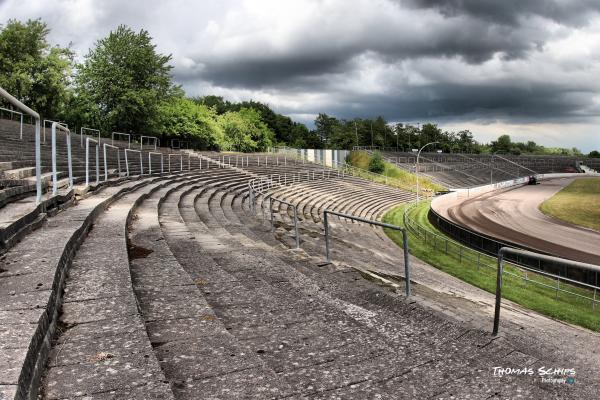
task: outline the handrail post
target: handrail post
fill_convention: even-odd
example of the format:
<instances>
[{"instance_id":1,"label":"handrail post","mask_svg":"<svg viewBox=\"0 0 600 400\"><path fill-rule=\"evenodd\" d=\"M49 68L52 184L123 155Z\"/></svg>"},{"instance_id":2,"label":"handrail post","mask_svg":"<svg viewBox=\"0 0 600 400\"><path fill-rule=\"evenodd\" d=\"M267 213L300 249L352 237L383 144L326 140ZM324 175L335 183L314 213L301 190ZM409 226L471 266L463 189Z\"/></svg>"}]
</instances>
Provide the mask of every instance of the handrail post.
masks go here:
<instances>
[{"instance_id":1,"label":"handrail post","mask_svg":"<svg viewBox=\"0 0 600 400\"><path fill-rule=\"evenodd\" d=\"M85 183L86 187L89 186L89 138L86 138L85 157L85 171L86 175Z\"/></svg>"},{"instance_id":2,"label":"handrail post","mask_svg":"<svg viewBox=\"0 0 600 400\"><path fill-rule=\"evenodd\" d=\"M404 255L405 273L405 287L406 295L408 298L411 294L410 273L410 268L408 238L408 233L406 230L402 230L403 240L403 251Z\"/></svg>"},{"instance_id":3,"label":"handrail post","mask_svg":"<svg viewBox=\"0 0 600 400\"><path fill-rule=\"evenodd\" d=\"M69 131L67 134L67 152L69 180L69 189L73 189L73 176L72 161L71 140L71 134Z\"/></svg>"},{"instance_id":4,"label":"handrail post","mask_svg":"<svg viewBox=\"0 0 600 400\"><path fill-rule=\"evenodd\" d=\"M500 314L501 301L502 279L503 275L504 259L504 252L501 248L498 254L498 265L496 286L496 290L495 309L493 327L492 335L495 336L498 334Z\"/></svg>"},{"instance_id":5,"label":"handrail post","mask_svg":"<svg viewBox=\"0 0 600 400\"><path fill-rule=\"evenodd\" d=\"M96 184L98 184L100 179L99 162L99 145L97 142L96 147Z\"/></svg>"},{"instance_id":6,"label":"handrail post","mask_svg":"<svg viewBox=\"0 0 600 400\"><path fill-rule=\"evenodd\" d=\"M104 165L105 183L108 179L108 172L107 157L106 142L103 146L103 151Z\"/></svg>"},{"instance_id":7,"label":"handrail post","mask_svg":"<svg viewBox=\"0 0 600 400\"><path fill-rule=\"evenodd\" d=\"M269 207L271 226L271 231L275 230L274 229L274 217L273 206L273 202L272 197L269 197Z\"/></svg>"},{"instance_id":8,"label":"handrail post","mask_svg":"<svg viewBox=\"0 0 600 400\"><path fill-rule=\"evenodd\" d=\"M300 240L298 228L298 223L297 208L294 204L293 208L294 214L294 227L295 231L296 247L298 250L300 247Z\"/></svg>"},{"instance_id":9,"label":"handrail post","mask_svg":"<svg viewBox=\"0 0 600 400\"><path fill-rule=\"evenodd\" d=\"M329 235L328 216L328 212L326 209L324 212L324 226L326 254L326 262L329 263L331 262L330 253Z\"/></svg>"},{"instance_id":10,"label":"handrail post","mask_svg":"<svg viewBox=\"0 0 600 400\"><path fill-rule=\"evenodd\" d=\"M56 123L55 121L52 125L52 133L51 131L52 137L51 151L52 157L52 179L53 185L52 190L52 194L54 197L57 193L57 176L56 153Z\"/></svg>"}]
</instances>

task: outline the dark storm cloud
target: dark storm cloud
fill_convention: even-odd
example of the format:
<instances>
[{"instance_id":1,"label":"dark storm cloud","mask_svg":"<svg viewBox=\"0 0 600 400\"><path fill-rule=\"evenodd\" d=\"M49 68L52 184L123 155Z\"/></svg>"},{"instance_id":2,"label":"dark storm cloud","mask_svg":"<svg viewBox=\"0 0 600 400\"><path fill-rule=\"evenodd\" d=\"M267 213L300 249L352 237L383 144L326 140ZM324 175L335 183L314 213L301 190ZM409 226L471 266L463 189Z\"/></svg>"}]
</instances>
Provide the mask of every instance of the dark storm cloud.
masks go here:
<instances>
[{"instance_id":1,"label":"dark storm cloud","mask_svg":"<svg viewBox=\"0 0 600 400\"><path fill-rule=\"evenodd\" d=\"M408 0L404 4L416 7L437 9L443 14L450 17L465 15L495 23L517 26L527 23L527 19L533 16L545 18L564 25L575 26L581 26L587 24L593 14L600 12L600 3L596 0L480 0Z\"/></svg>"}]
</instances>

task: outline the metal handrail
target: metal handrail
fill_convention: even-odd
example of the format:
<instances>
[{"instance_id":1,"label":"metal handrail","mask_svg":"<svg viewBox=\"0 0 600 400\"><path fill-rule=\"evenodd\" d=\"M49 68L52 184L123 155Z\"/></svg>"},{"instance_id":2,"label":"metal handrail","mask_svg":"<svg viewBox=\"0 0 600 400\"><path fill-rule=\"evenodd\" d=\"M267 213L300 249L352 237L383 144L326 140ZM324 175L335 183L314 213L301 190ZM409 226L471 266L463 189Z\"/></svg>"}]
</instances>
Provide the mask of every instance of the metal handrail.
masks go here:
<instances>
[{"instance_id":1,"label":"metal handrail","mask_svg":"<svg viewBox=\"0 0 600 400\"><path fill-rule=\"evenodd\" d=\"M121 175L120 158L120 151L119 147L106 143L103 143L104 166L105 180L106 182L108 179L108 173L107 152L107 147L112 148L117 150L117 157L118 173L119 177Z\"/></svg>"},{"instance_id":2,"label":"metal handrail","mask_svg":"<svg viewBox=\"0 0 600 400\"><path fill-rule=\"evenodd\" d=\"M131 148L131 135L127 133L113 132L111 134L111 144L114 145L115 136L127 136L128 138L128 148Z\"/></svg>"},{"instance_id":3,"label":"metal handrail","mask_svg":"<svg viewBox=\"0 0 600 400\"><path fill-rule=\"evenodd\" d=\"M183 158L182 153L169 153L168 156L168 168L169 174L171 171L171 157L174 156L179 156L180 158L180 171L183 171Z\"/></svg>"},{"instance_id":4,"label":"metal handrail","mask_svg":"<svg viewBox=\"0 0 600 400\"><path fill-rule=\"evenodd\" d=\"M0 87L0 95L10 102L13 105L29 115L33 116L35 119L35 148L36 170L36 204L41 203L42 192L41 177L41 145L40 141L41 119L39 114L28 107L13 96L4 89Z\"/></svg>"},{"instance_id":5,"label":"metal handrail","mask_svg":"<svg viewBox=\"0 0 600 400\"><path fill-rule=\"evenodd\" d=\"M329 237L329 229L328 216L329 214L344 218L382 227L385 228L401 231L403 238L403 246L405 270L405 291L407 297L411 295L410 276L410 270L409 251L407 231L405 228L398 226L355 216L326 209L324 212L324 217L323 221L325 233L326 261L331 263Z\"/></svg>"},{"instance_id":6,"label":"metal handrail","mask_svg":"<svg viewBox=\"0 0 600 400\"><path fill-rule=\"evenodd\" d=\"M23 113L13 110L2 107L0 107L0 110L9 112L13 114L19 114L20 116L20 138L22 141L23 137ZM11 119L12 121L12 116Z\"/></svg>"},{"instance_id":7,"label":"metal handrail","mask_svg":"<svg viewBox=\"0 0 600 400\"><path fill-rule=\"evenodd\" d=\"M98 134L98 138L97 143L100 144L101 140L101 134L100 130L91 128L83 127L81 127L80 130L80 146L83 147L83 137L86 136L86 137L89 135L84 134L84 130L87 131L95 132Z\"/></svg>"},{"instance_id":8,"label":"metal handrail","mask_svg":"<svg viewBox=\"0 0 600 400\"><path fill-rule=\"evenodd\" d=\"M291 174L290 173L291 179L288 180L288 173L283 173L283 185L281 182L281 174L270 175L266 178L263 176L253 179L248 182L250 202L250 207L252 212L256 213L256 194L258 193L264 196L264 200L269 199L269 208L271 227L272 231L274 228L274 218L273 203L278 202L292 208L294 213L294 228L295 232L296 248L300 248L300 237L298 227L298 220L297 206L280 198L274 197L272 193L268 193L263 190L266 185L269 189L275 185L282 187L287 186L288 182L292 184L296 182L302 182L302 178L304 175L304 171L298 171L297 173ZM307 170L306 181L310 181L310 171ZM325 170L323 170L323 174L318 174L325 180ZM260 204L263 209L263 219L264 217L264 209L262 206L264 202ZM331 178L330 170L327 178ZM315 174L313 173L313 180L315 180ZM337 176L340 177L339 170ZM277 176L277 181L273 178ZM266 184L262 183L266 179Z\"/></svg>"},{"instance_id":9,"label":"metal handrail","mask_svg":"<svg viewBox=\"0 0 600 400\"><path fill-rule=\"evenodd\" d=\"M158 138L154 136L149 136L141 135L140 138L140 150L143 150L143 139L146 138L150 139L154 139L154 150L158 149L157 148L157 142Z\"/></svg>"},{"instance_id":10,"label":"metal handrail","mask_svg":"<svg viewBox=\"0 0 600 400\"><path fill-rule=\"evenodd\" d=\"M140 155L140 175L143 175L143 153L139 150L137 150L128 148L124 150L125 154L126 172L126 176L128 177L130 176L128 160L128 152L132 152L139 153Z\"/></svg>"},{"instance_id":11,"label":"metal handrail","mask_svg":"<svg viewBox=\"0 0 600 400\"><path fill-rule=\"evenodd\" d=\"M567 266L594 272L600 272L600 266L565 259L536 253L528 251L507 247L502 247L498 253L498 268L496 284L496 292L494 320L492 335L498 335L501 301L501 295L503 279L502 279L505 260L505 255L508 254L533 258L545 261L558 263Z\"/></svg>"},{"instance_id":12,"label":"metal handrail","mask_svg":"<svg viewBox=\"0 0 600 400\"><path fill-rule=\"evenodd\" d=\"M99 182L99 143L94 139L89 138L91 137L86 137L85 158L85 164L86 176L85 187L89 186L89 147L90 147L89 143L91 142L95 143L96 153L96 184L100 183Z\"/></svg>"},{"instance_id":13,"label":"metal handrail","mask_svg":"<svg viewBox=\"0 0 600 400\"><path fill-rule=\"evenodd\" d=\"M42 126L43 132L43 142L45 145L46 141L46 135L45 133L46 123L53 123L57 122L58 124L62 125L67 128L68 128L68 124L65 123L61 121L57 121L46 119L44 119L43 122Z\"/></svg>"},{"instance_id":14,"label":"metal handrail","mask_svg":"<svg viewBox=\"0 0 600 400\"><path fill-rule=\"evenodd\" d=\"M67 152L68 162L69 189L73 189L73 179L72 162L71 145L71 141L70 132L68 128L56 122L53 122L51 130L52 139L52 179L53 183L52 194L53 196L57 194L58 190L56 156L56 129L58 128L66 133Z\"/></svg>"},{"instance_id":15,"label":"metal handrail","mask_svg":"<svg viewBox=\"0 0 600 400\"><path fill-rule=\"evenodd\" d=\"M148 152L148 157L149 173L151 176L152 172L152 165L151 156L154 155L158 155L160 156L161 170L161 174L165 173L164 172L163 160L164 156L162 152Z\"/></svg>"}]
</instances>

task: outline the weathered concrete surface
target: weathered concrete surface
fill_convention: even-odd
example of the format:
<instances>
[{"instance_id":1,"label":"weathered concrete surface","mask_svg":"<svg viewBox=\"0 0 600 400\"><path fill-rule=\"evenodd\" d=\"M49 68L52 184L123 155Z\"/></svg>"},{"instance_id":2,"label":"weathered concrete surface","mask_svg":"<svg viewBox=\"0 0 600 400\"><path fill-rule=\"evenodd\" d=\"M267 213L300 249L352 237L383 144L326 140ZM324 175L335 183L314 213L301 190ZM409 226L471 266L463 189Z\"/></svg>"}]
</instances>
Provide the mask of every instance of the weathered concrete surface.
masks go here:
<instances>
[{"instance_id":1,"label":"weathered concrete surface","mask_svg":"<svg viewBox=\"0 0 600 400\"><path fill-rule=\"evenodd\" d=\"M173 396L159 366L147 336L144 324L140 317L130 278L126 240L126 225L128 216L135 203L164 184L159 182L147 185L122 197L100 216L73 261L65 291L60 320L61 332L51 352L43 383L42 397L46 399L56 399L110 394L111 398L154 398L169 399Z\"/></svg>"},{"instance_id":2,"label":"weathered concrete surface","mask_svg":"<svg viewBox=\"0 0 600 400\"><path fill-rule=\"evenodd\" d=\"M202 295L198 287L202 282L194 281L181 266L171 252L161 231L158 218L158 207L161 200L171 189L165 188L155 193L138 209L130 230L130 254L135 255L130 260L134 287L150 338L165 375L170 382L175 396L182 399L217 398L257 398L282 397L289 393L289 389L272 370L267 368L258 356L242 345L226 330ZM183 231L175 229L172 233L177 235ZM175 215L174 222L182 224ZM225 170L216 175L228 174Z\"/></svg>"}]
</instances>

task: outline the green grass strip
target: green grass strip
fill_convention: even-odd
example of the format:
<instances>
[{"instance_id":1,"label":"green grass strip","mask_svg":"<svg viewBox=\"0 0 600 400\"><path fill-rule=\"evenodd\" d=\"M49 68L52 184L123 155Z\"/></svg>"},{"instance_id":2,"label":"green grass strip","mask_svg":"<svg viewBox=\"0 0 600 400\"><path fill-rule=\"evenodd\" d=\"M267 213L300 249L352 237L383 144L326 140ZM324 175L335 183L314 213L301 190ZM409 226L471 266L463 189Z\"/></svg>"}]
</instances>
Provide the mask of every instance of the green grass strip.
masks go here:
<instances>
[{"instance_id":1,"label":"green grass strip","mask_svg":"<svg viewBox=\"0 0 600 400\"><path fill-rule=\"evenodd\" d=\"M409 217L423 228L429 231L426 244L423 234L418 236L409 228L409 245L411 254L437 268L472 285L495 294L497 265L496 259L467 248L448 238L430 223L427 217L430 206L429 202L423 202L409 210ZM596 309L592 309L592 301L562 292L556 293L556 281L532 272L527 273L528 282L524 279L526 274L523 270L507 264L505 271L517 276L504 274L503 297L546 316L577 325L596 331L600 331L600 305L596 303ZM405 204L392 209L384 216L383 221L395 225L404 226L403 215L405 210L409 205ZM593 290L566 284L561 281L560 288L569 290L578 294L593 297ZM402 232L385 229L386 233L397 245L402 246ZM531 281L550 286L546 288Z\"/></svg>"}]
</instances>

